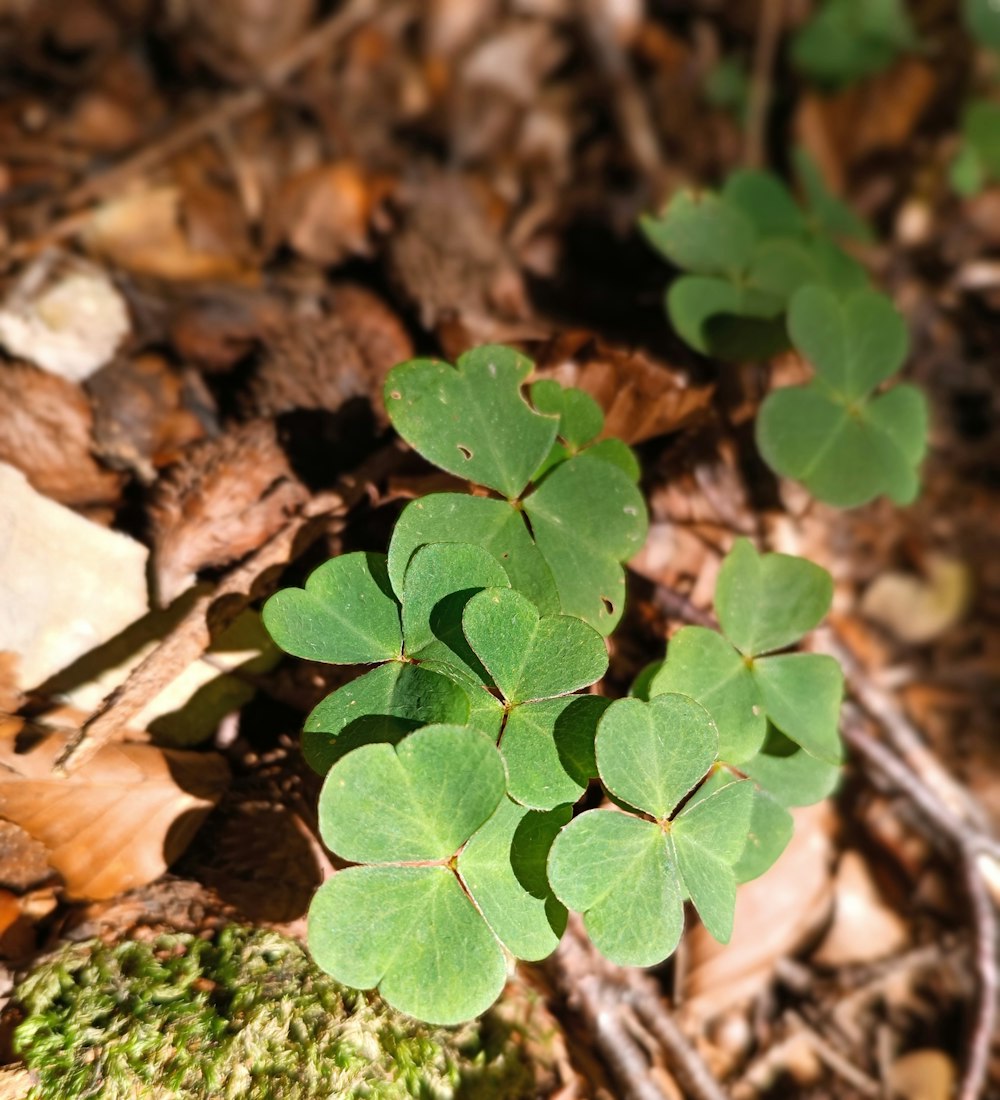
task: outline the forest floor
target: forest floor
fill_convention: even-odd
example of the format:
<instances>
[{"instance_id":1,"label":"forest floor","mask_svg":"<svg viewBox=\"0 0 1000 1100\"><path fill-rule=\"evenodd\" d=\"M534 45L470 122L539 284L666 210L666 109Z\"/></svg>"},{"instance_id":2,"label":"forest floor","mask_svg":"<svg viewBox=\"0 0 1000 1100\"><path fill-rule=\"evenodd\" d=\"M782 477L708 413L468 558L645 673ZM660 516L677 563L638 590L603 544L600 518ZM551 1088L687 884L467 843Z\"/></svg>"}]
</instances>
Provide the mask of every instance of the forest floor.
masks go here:
<instances>
[{"instance_id":1,"label":"forest floor","mask_svg":"<svg viewBox=\"0 0 1000 1100\"><path fill-rule=\"evenodd\" d=\"M521 967L510 996L532 995L557 1036L558 1055L538 1066L538 1094L562 1097L1000 1097L1000 1049L995 1049L1000 875L1000 390L1000 186L962 200L948 184L963 101L997 72L960 30L954 3L915 0L910 11L925 47L836 92L821 91L791 68L784 45L809 14L808 1L626 0L345 0L175 0L16 0L0 9L0 576L0 990L62 939L126 937L145 927L200 931L231 919L301 935L311 894L333 867L315 832L316 779L301 762L297 739L305 713L354 671L281 659L258 625L261 600L334 553L382 549L406 501L449 482L394 440L381 403L388 368L416 354L454 356L481 342L514 343L547 375L588 390L641 459L651 535L628 571L628 606L601 690L619 696L677 629L709 609L720 560L738 536L821 563L837 582L833 613L814 644L842 660L848 680L844 779L831 799L797 812L794 842L770 873L740 890L733 942L720 948L692 918L679 953L646 978L599 963L574 934L549 963ZM794 355L736 366L699 357L673 335L662 306L671 268L644 243L636 224L681 185L716 186L737 166L766 166L784 177L799 145L875 233L857 254L907 319L913 348L904 373L929 396L933 428L918 501L838 511L777 480L754 452L752 421L770 383L800 376ZM743 65L746 88L721 104L720 62ZM8 1045L15 1007L8 1007L0 1054L17 1067Z\"/></svg>"}]
</instances>

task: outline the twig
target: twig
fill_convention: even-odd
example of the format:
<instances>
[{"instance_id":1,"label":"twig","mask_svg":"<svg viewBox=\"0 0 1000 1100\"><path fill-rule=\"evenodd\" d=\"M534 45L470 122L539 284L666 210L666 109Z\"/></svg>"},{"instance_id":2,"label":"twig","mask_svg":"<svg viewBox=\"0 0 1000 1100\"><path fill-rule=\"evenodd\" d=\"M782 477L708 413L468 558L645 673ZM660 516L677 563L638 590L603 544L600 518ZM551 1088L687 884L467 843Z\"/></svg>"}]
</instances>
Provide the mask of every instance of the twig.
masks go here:
<instances>
[{"instance_id":1,"label":"twig","mask_svg":"<svg viewBox=\"0 0 1000 1100\"><path fill-rule=\"evenodd\" d=\"M884 1094L880 1083L855 1066L832 1044L810 1026L803 1018L793 1011L789 1011L786 1015L790 1022L798 1027L818 1057L836 1074L847 1082L863 1096L880 1097Z\"/></svg>"},{"instance_id":2,"label":"twig","mask_svg":"<svg viewBox=\"0 0 1000 1100\"><path fill-rule=\"evenodd\" d=\"M310 63L316 60L378 11L376 0L353 0L311 30L266 66L254 86L242 89L223 98L211 109L178 125L161 138L118 163L86 180L67 195L64 205L71 209L115 193L134 178L150 171L202 139L231 126L241 118L264 105L271 94ZM85 220L81 211L75 210L51 226L42 236L13 244L7 253L9 260L18 261L74 234Z\"/></svg>"},{"instance_id":3,"label":"twig","mask_svg":"<svg viewBox=\"0 0 1000 1100\"><path fill-rule=\"evenodd\" d=\"M217 631L230 622L252 601L254 582L268 569L288 562L295 549L302 550L321 535L326 528L310 522L321 515L330 518L346 515L367 493L369 484L384 477L397 464L401 451L391 444L376 453L355 472L342 478L337 488L314 498L301 513L291 518L281 530L224 578L214 591L199 598L169 634L129 675L125 682L106 697L96 711L67 744L56 761L54 770L65 774L84 763L103 745L111 740L168 684L205 653L211 642L213 626Z\"/></svg>"},{"instance_id":4,"label":"twig","mask_svg":"<svg viewBox=\"0 0 1000 1100\"><path fill-rule=\"evenodd\" d=\"M783 17L785 0L762 0L760 10L745 124L744 162L747 167L760 168L765 162L766 133L772 92L772 74Z\"/></svg>"},{"instance_id":5,"label":"twig","mask_svg":"<svg viewBox=\"0 0 1000 1100\"><path fill-rule=\"evenodd\" d=\"M968 1045L965 1068L957 1100L976 1100L983 1095L987 1081L991 1048L998 1022L997 1001L1000 984L997 961L1000 938L996 911L988 890L975 852L964 848L962 855L963 878L972 914L974 942L974 953L978 982L974 1021Z\"/></svg>"}]
</instances>

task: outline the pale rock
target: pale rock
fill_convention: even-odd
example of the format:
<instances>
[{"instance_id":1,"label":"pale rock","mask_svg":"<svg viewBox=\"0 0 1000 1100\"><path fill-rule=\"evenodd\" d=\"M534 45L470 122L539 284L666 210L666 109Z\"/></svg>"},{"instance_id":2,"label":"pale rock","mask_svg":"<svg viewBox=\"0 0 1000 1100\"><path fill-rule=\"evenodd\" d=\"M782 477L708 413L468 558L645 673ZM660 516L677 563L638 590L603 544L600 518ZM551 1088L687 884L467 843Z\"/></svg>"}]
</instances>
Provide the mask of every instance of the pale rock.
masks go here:
<instances>
[{"instance_id":1,"label":"pale rock","mask_svg":"<svg viewBox=\"0 0 1000 1100\"><path fill-rule=\"evenodd\" d=\"M147 549L133 539L92 522L36 492L18 469L0 462L0 650L19 654L19 686L25 690L34 688L84 654L118 634L148 611Z\"/></svg>"}]
</instances>

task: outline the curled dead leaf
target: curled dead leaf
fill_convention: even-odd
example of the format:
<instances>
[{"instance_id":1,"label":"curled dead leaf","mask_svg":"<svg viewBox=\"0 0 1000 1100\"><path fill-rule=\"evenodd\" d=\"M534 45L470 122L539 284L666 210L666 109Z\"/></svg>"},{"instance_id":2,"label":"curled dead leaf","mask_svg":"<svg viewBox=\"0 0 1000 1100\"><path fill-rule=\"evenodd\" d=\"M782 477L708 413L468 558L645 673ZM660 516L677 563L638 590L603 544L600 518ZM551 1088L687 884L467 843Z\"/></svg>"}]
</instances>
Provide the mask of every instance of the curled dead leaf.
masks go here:
<instances>
[{"instance_id":1,"label":"curled dead leaf","mask_svg":"<svg viewBox=\"0 0 1000 1100\"><path fill-rule=\"evenodd\" d=\"M148 745L126 743L105 745L87 763L63 778L52 773L53 764L65 744L65 737L52 733L25 753L16 753L10 744L0 745L0 815L21 828L46 848L49 863L62 877L69 898L103 899L157 879L180 855L229 782L229 769L220 755L161 749Z\"/></svg>"},{"instance_id":2,"label":"curled dead leaf","mask_svg":"<svg viewBox=\"0 0 1000 1100\"><path fill-rule=\"evenodd\" d=\"M932 553L926 556L924 577L902 572L881 573L866 590L861 602L861 610L868 617L887 629L901 641L915 645L923 644L938 638L959 622L967 610L972 596L972 579L969 568L964 562L945 555Z\"/></svg>"}]
</instances>

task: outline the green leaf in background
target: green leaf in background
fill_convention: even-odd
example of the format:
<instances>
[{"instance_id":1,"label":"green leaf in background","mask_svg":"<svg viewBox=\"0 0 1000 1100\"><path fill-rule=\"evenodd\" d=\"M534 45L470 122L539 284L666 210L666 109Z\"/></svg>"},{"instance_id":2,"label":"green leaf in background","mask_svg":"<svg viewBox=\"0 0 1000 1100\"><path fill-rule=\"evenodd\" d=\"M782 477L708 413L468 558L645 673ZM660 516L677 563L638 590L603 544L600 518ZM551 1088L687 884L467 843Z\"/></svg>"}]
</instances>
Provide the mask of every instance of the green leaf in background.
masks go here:
<instances>
[{"instance_id":1,"label":"green leaf in background","mask_svg":"<svg viewBox=\"0 0 1000 1100\"><path fill-rule=\"evenodd\" d=\"M964 22L968 30L982 45L995 50L1000 50L1000 9L993 0L963 0L962 9Z\"/></svg>"},{"instance_id":2,"label":"green leaf in background","mask_svg":"<svg viewBox=\"0 0 1000 1100\"><path fill-rule=\"evenodd\" d=\"M522 592L545 613L560 611L559 599L552 573L530 535L521 511L506 501L449 493L429 495L413 501L405 507L395 526L388 550L388 569L390 581L397 596L401 596L405 571L415 550L424 544L454 542L459 535L463 542L476 544L491 553L503 567L513 587Z\"/></svg>"},{"instance_id":3,"label":"green leaf in background","mask_svg":"<svg viewBox=\"0 0 1000 1100\"><path fill-rule=\"evenodd\" d=\"M800 146L793 150L792 159L799 184L803 192L812 223L818 230L836 240L851 239L863 242L870 242L874 238L870 226L849 206L830 191L817 163L805 148Z\"/></svg>"},{"instance_id":4,"label":"green leaf in background","mask_svg":"<svg viewBox=\"0 0 1000 1100\"><path fill-rule=\"evenodd\" d=\"M887 299L870 291L856 294L841 302L829 291L810 286L796 293L789 310L789 329L795 346L816 368L816 378L806 385L781 388L766 397L756 423L757 443L763 458L777 473L801 481L816 497L843 508L860 505L883 493L901 505L911 502L919 489L918 468L927 443L927 404L918 390L904 384L872 397L873 388L899 368L906 351L906 327Z\"/></svg>"},{"instance_id":5,"label":"green leaf in background","mask_svg":"<svg viewBox=\"0 0 1000 1100\"><path fill-rule=\"evenodd\" d=\"M608 656L603 639L594 629L580 619L564 615L543 617L527 598L511 589L495 588L480 592L469 600L462 619L465 637L507 702L513 704L565 695L596 682L607 670Z\"/></svg>"},{"instance_id":6,"label":"green leaf in background","mask_svg":"<svg viewBox=\"0 0 1000 1100\"><path fill-rule=\"evenodd\" d=\"M709 711L718 729L720 760L741 767L761 751L769 721L813 756L834 766L840 760L839 715L844 679L836 660L817 654L765 655L794 643L821 621L832 601L832 580L826 571L807 560L783 554L759 554L746 539L738 539L721 566L714 599L723 634L699 627L684 627L669 641L666 658L648 686L653 702L665 692L679 692L696 700Z\"/></svg>"},{"instance_id":7,"label":"green leaf in background","mask_svg":"<svg viewBox=\"0 0 1000 1100\"><path fill-rule=\"evenodd\" d=\"M601 779L611 793L630 805L647 812L659 820L666 819L676 806L705 776L717 758L719 735L709 712L691 698L677 694L662 694L645 703L635 698L616 700L607 710L599 722L596 740L596 758Z\"/></svg>"},{"instance_id":8,"label":"green leaf in background","mask_svg":"<svg viewBox=\"0 0 1000 1100\"><path fill-rule=\"evenodd\" d=\"M557 466L525 500L524 507L536 541L555 579L563 613L581 618L605 636L614 630L624 610L624 575L621 564L642 548L649 527L643 497L628 475L613 464L584 452Z\"/></svg>"},{"instance_id":9,"label":"green leaf in background","mask_svg":"<svg viewBox=\"0 0 1000 1100\"><path fill-rule=\"evenodd\" d=\"M874 74L888 67L902 53L918 47L917 36L903 0L824 0L812 17L792 38L791 57L796 68L820 82L836 88Z\"/></svg>"},{"instance_id":10,"label":"green leaf in background","mask_svg":"<svg viewBox=\"0 0 1000 1100\"><path fill-rule=\"evenodd\" d=\"M360 747L337 762L326 776L319 803L319 825L324 843L341 858L356 863L373 863L448 860L491 815L505 792L506 780L502 760L493 742L481 732L466 726L428 725L405 738L398 746L380 743Z\"/></svg>"},{"instance_id":11,"label":"green leaf in background","mask_svg":"<svg viewBox=\"0 0 1000 1100\"><path fill-rule=\"evenodd\" d=\"M289 588L277 592L268 599L262 610L263 623L274 640L284 651L300 658L338 664L373 663L399 658L402 645L399 608L389 585L385 555L359 552L333 558L313 571L303 589Z\"/></svg>"},{"instance_id":12,"label":"green leaf in background","mask_svg":"<svg viewBox=\"0 0 1000 1100\"><path fill-rule=\"evenodd\" d=\"M567 917L566 908L554 897L546 875L546 860L556 834L570 819L571 809L568 805L546 813L530 810L504 798L493 815L466 844L459 858L458 871L469 892L496 936L516 958L532 961L544 958L554 950L565 929Z\"/></svg>"},{"instance_id":13,"label":"green leaf in background","mask_svg":"<svg viewBox=\"0 0 1000 1100\"><path fill-rule=\"evenodd\" d=\"M747 657L754 657L788 647L817 626L829 610L833 593L832 579L825 569L805 559L778 553L760 555L746 538L737 539L721 566L716 586L715 605L723 632L736 648Z\"/></svg>"},{"instance_id":14,"label":"green leaf in background","mask_svg":"<svg viewBox=\"0 0 1000 1100\"><path fill-rule=\"evenodd\" d=\"M596 695L573 695L516 706L510 710L500 743L500 750L507 768L509 796L528 808L547 810L565 803L575 803L584 793L590 780L598 776L594 746L598 721L610 704L610 700Z\"/></svg>"},{"instance_id":15,"label":"green leaf in background","mask_svg":"<svg viewBox=\"0 0 1000 1100\"><path fill-rule=\"evenodd\" d=\"M959 194L966 196L975 195L987 185L1000 181L1000 101L977 100L966 104L963 110L961 128L962 143L950 170L951 184ZM996 27L1000 28L1000 9L993 9L993 19ZM996 48L1000 49L1000 30L998 28Z\"/></svg>"},{"instance_id":16,"label":"green leaf in background","mask_svg":"<svg viewBox=\"0 0 1000 1100\"><path fill-rule=\"evenodd\" d=\"M412 658L441 661L488 684L489 677L467 643L462 627L463 612L473 596L485 589L506 588L510 583L502 566L492 554L477 545L461 543L438 543L421 547L412 556L404 577L402 623L406 656Z\"/></svg>"},{"instance_id":17,"label":"green leaf in background","mask_svg":"<svg viewBox=\"0 0 1000 1100\"><path fill-rule=\"evenodd\" d=\"M742 169L733 172L729 175L721 191L721 197L728 205L737 209L747 218L761 238L786 237L793 238L804 232L806 227L803 215L787 188L772 173L756 170Z\"/></svg>"},{"instance_id":18,"label":"green leaf in background","mask_svg":"<svg viewBox=\"0 0 1000 1100\"><path fill-rule=\"evenodd\" d=\"M711 275L738 276L749 264L758 235L752 223L741 210L714 193L680 190L673 196L663 214L658 217L645 216L640 221L641 228L652 245L678 267L698 275Z\"/></svg>"},{"instance_id":19,"label":"green leaf in background","mask_svg":"<svg viewBox=\"0 0 1000 1100\"><path fill-rule=\"evenodd\" d=\"M323 776L345 754L362 745L380 742L395 744L407 734L422 726L439 723L463 725L470 721L470 700L467 691L453 680L422 665L393 661L378 667L331 693L315 707L306 720L303 733L303 754L310 767Z\"/></svg>"},{"instance_id":20,"label":"green leaf in background","mask_svg":"<svg viewBox=\"0 0 1000 1100\"><path fill-rule=\"evenodd\" d=\"M398 433L424 457L446 471L490 487L511 499L518 497L554 444L559 418L535 412L524 399L520 389L532 368L531 361L512 349L495 344L471 350L459 357L456 367L438 360L415 360L399 365L389 372L385 386L385 403L390 418Z\"/></svg>"},{"instance_id":21,"label":"green leaf in background","mask_svg":"<svg viewBox=\"0 0 1000 1100\"><path fill-rule=\"evenodd\" d=\"M479 1016L498 998L506 981L506 961L501 946L464 891L455 875L447 867L362 866L337 872L320 887L309 909L307 938L311 955L321 968L346 985L364 989L377 988L385 1001L399 1010L424 1021L451 1026Z\"/></svg>"},{"instance_id":22,"label":"green leaf in background","mask_svg":"<svg viewBox=\"0 0 1000 1100\"><path fill-rule=\"evenodd\" d=\"M569 908L582 914L588 935L601 953L620 966L652 966L669 956L677 946L684 925L681 888L666 835L658 824L610 810L591 810L577 816L556 838L548 859L548 878L557 897Z\"/></svg>"}]
</instances>

